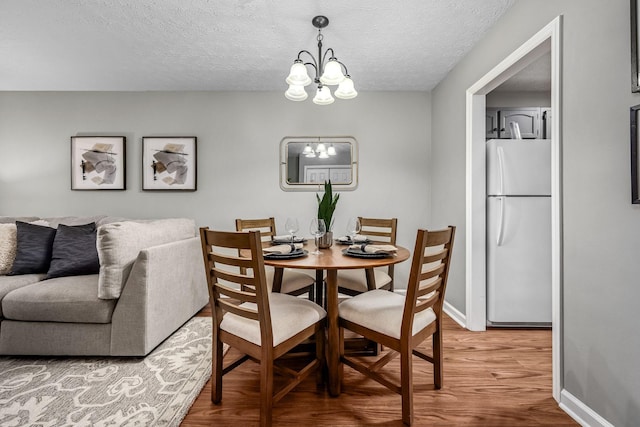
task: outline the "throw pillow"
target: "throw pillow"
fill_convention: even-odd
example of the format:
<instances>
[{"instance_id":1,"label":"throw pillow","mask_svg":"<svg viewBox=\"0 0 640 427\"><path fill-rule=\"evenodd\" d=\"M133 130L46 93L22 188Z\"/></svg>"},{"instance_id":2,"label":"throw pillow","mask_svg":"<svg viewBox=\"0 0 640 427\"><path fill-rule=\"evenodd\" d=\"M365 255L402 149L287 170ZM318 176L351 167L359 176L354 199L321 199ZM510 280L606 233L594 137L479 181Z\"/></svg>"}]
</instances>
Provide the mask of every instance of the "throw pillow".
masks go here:
<instances>
[{"instance_id":1,"label":"throw pillow","mask_svg":"<svg viewBox=\"0 0 640 427\"><path fill-rule=\"evenodd\" d=\"M98 295L99 299L114 299L118 298L136 259L140 251L147 248L171 242L196 237L196 231L195 222L190 219L170 219L154 220L147 222L137 222L129 221L112 223L100 226L98 230L97 245L100 264Z\"/></svg>"},{"instance_id":2,"label":"throw pillow","mask_svg":"<svg viewBox=\"0 0 640 427\"><path fill-rule=\"evenodd\" d=\"M51 259L53 243L56 233L56 229L44 226L37 225L16 221L17 233L17 239L16 256L9 275L31 274L44 273L48 271Z\"/></svg>"},{"instance_id":3,"label":"throw pillow","mask_svg":"<svg viewBox=\"0 0 640 427\"><path fill-rule=\"evenodd\" d=\"M48 279L57 277L94 274L99 273L99 262L96 244L96 223L83 224L85 225L69 226L59 223L53 244L51 263L46 278Z\"/></svg>"},{"instance_id":4,"label":"throw pillow","mask_svg":"<svg viewBox=\"0 0 640 427\"><path fill-rule=\"evenodd\" d=\"M16 239L16 227L15 222L11 224L0 224L0 275L5 275L10 272L15 259L17 242Z\"/></svg>"}]
</instances>

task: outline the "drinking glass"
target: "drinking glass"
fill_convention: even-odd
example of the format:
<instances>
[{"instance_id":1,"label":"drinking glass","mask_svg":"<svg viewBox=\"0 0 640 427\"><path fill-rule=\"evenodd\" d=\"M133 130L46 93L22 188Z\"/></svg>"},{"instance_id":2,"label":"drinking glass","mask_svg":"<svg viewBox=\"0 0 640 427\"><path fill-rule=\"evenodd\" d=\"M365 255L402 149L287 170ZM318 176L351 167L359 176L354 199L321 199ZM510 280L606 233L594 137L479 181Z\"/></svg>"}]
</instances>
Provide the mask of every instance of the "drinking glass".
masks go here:
<instances>
[{"instance_id":1,"label":"drinking glass","mask_svg":"<svg viewBox=\"0 0 640 427\"><path fill-rule=\"evenodd\" d=\"M361 231L361 225L359 219L360 218L355 217L348 219L347 230L347 234L349 237L351 241L351 243L355 243L355 238L357 234Z\"/></svg>"},{"instance_id":2,"label":"drinking glass","mask_svg":"<svg viewBox=\"0 0 640 427\"><path fill-rule=\"evenodd\" d=\"M290 234L291 238L291 243L293 246L295 239L295 233L299 231L299 227L298 220L295 218L287 218L285 225L285 227L286 231Z\"/></svg>"},{"instance_id":3,"label":"drinking glass","mask_svg":"<svg viewBox=\"0 0 640 427\"><path fill-rule=\"evenodd\" d=\"M322 254L319 250L319 238L325 235L326 231L326 227L324 219L313 218L310 225L310 233L315 236L315 240L316 250L310 254L317 255Z\"/></svg>"}]
</instances>

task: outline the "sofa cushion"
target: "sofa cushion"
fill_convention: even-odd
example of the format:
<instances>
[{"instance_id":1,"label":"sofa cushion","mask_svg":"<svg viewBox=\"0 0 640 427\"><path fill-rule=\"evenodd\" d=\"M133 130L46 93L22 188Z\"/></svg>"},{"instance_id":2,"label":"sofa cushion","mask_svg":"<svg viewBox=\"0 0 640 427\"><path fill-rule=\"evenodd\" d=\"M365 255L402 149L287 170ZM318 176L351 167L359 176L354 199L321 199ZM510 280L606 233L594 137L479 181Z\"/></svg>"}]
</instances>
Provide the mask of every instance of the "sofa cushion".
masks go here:
<instances>
[{"instance_id":1,"label":"sofa cushion","mask_svg":"<svg viewBox=\"0 0 640 427\"><path fill-rule=\"evenodd\" d=\"M130 221L107 224L98 228L97 239L97 244L100 266L98 293L99 298L106 299L114 299L119 297L123 287L140 250L174 241L188 239L196 236L195 222L190 219L179 218L181 219L165 219L146 222L136 222Z\"/></svg>"},{"instance_id":2,"label":"sofa cushion","mask_svg":"<svg viewBox=\"0 0 640 427\"><path fill-rule=\"evenodd\" d=\"M17 243L16 256L11 270L10 275L45 273L48 271L51 259L53 243L56 232L54 228L17 221L16 220L17 232Z\"/></svg>"},{"instance_id":3,"label":"sofa cushion","mask_svg":"<svg viewBox=\"0 0 640 427\"><path fill-rule=\"evenodd\" d=\"M0 224L0 275L4 275L10 272L15 258L17 242L17 235L15 223L9 223L7 224Z\"/></svg>"},{"instance_id":4,"label":"sofa cushion","mask_svg":"<svg viewBox=\"0 0 640 427\"><path fill-rule=\"evenodd\" d=\"M5 318L13 320L27 321L86 323L110 323L116 300L103 300L97 298L98 275L86 275L50 279L11 291L2 299L2 309Z\"/></svg>"},{"instance_id":5,"label":"sofa cushion","mask_svg":"<svg viewBox=\"0 0 640 427\"><path fill-rule=\"evenodd\" d=\"M107 217L104 215L96 215L94 216L80 217L76 216L60 217L50 217L44 218L50 225L51 227L56 228L61 224L69 226L74 226L83 225L91 223L97 223Z\"/></svg>"},{"instance_id":6,"label":"sofa cushion","mask_svg":"<svg viewBox=\"0 0 640 427\"><path fill-rule=\"evenodd\" d=\"M54 241L51 262L47 275L47 279L56 277L94 274L98 274L99 270L99 262L96 245L96 228L95 223L85 224L86 225L70 226L59 224Z\"/></svg>"},{"instance_id":7,"label":"sofa cushion","mask_svg":"<svg viewBox=\"0 0 640 427\"><path fill-rule=\"evenodd\" d=\"M25 274L27 275L9 276L0 276L0 318L4 317L3 316L2 309L2 304L1 302L6 295L10 292L16 289L29 285L36 283L44 279L45 275L43 274Z\"/></svg>"},{"instance_id":8,"label":"sofa cushion","mask_svg":"<svg viewBox=\"0 0 640 427\"><path fill-rule=\"evenodd\" d=\"M0 216L0 224L10 223L14 225L16 221L28 222L30 222L40 219L37 217L18 217L4 216Z\"/></svg>"}]
</instances>

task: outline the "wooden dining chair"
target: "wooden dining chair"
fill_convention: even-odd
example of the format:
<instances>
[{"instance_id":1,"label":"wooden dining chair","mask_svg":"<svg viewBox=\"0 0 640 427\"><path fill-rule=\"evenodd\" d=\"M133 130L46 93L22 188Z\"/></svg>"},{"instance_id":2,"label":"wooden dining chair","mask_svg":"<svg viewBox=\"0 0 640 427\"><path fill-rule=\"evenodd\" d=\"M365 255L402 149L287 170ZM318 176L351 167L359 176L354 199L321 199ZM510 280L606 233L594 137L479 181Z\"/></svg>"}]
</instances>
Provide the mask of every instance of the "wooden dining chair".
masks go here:
<instances>
[{"instance_id":1,"label":"wooden dining chair","mask_svg":"<svg viewBox=\"0 0 640 427\"><path fill-rule=\"evenodd\" d=\"M340 293L353 296L365 292L376 289L394 290L393 278L394 274L394 265L389 265L388 267L378 268L367 271L363 270L343 270L338 273L338 284ZM365 218L359 217L361 228L360 235L365 236L374 241L388 243L394 245L396 244L397 227L397 218L385 219Z\"/></svg>"},{"instance_id":2,"label":"wooden dining chair","mask_svg":"<svg viewBox=\"0 0 640 427\"><path fill-rule=\"evenodd\" d=\"M413 403L412 354L433 364L434 385L437 390L442 387L442 311L456 227L450 225L447 229L436 231L418 230L406 296L381 290L375 290L361 294L345 301L339 305L340 349L340 360L345 364L373 379L402 396L402 421L409 426L413 421ZM387 350L382 356L372 363L362 362L351 356L346 356L344 350L344 338L345 328L383 345ZM397 355L400 355L400 384L394 383L378 371ZM428 355L415 348L431 335L432 339L432 354Z\"/></svg>"},{"instance_id":3,"label":"wooden dining chair","mask_svg":"<svg viewBox=\"0 0 640 427\"><path fill-rule=\"evenodd\" d=\"M314 301L314 290L315 278L305 272L297 271L290 269L284 269L280 289L273 289L274 292L279 292L297 296L308 293L310 300ZM240 232L253 230L260 231L262 241L270 241L276 234L275 218L271 217L262 219L236 219L236 231ZM271 286L274 276L274 268L267 267L266 271L267 283Z\"/></svg>"},{"instance_id":4,"label":"wooden dining chair","mask_svg":"<svg viewBox=\"0 0 640 427\"><path fill-rule=\"evenodd\" d=\"M324 366L324 327L326 312L318 305L310 301L289 295L269 292L267 284L259 232L223 232L200 228L203 257L212 309L213 328L212 339L212 402L218 404L222 398L222 376L247 360L251 360L260 364L260 426L271 426L272 406L311 373ZM315 334L316 357L299 371L286 367L278 367L276 360L296 346ZM243 353L240 357L223 368L223 342ZM274 371L289 377L290 381L275 393L274 389ZM243 251L242 258L230 249Z\"/></svg>"}]
</instances>

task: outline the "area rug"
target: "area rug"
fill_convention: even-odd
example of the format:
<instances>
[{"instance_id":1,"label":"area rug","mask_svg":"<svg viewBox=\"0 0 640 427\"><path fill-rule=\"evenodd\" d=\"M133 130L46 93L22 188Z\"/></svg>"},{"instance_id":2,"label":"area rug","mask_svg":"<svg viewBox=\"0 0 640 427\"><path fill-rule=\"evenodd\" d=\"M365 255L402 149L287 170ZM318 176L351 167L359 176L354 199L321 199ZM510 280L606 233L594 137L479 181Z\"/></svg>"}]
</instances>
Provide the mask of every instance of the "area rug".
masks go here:
<instances>
[{"instance_id":1,"label":"area rug","mask_svg":"<svg viewBox=\"0 0 640 427\"><path fill-rule=\"evenodd\" d=\"M84 357L80 358L0 357L0 425L4 427L31 426L47 427L62 426L178 426L211 374L211 319L207 317L194 317L145 358L126 358Z\"/></svg>"}]
</instances>

